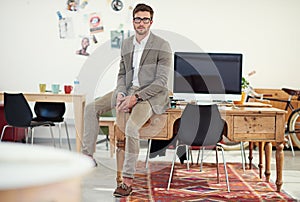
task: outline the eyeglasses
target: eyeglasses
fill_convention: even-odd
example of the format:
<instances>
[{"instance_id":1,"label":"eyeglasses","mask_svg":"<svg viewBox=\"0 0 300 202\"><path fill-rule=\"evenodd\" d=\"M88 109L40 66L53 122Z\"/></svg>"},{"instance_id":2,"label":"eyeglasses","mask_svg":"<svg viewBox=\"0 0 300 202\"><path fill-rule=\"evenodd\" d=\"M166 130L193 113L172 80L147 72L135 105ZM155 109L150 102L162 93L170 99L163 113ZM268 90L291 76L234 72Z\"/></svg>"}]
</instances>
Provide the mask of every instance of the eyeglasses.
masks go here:
<instances>
[{"instance_id":1,"label":"eyeglasses","mask_svg":"<svg viewBox=\"0 0 300 202\"><path fill-rule=\"evenodd\" d=\"M146 18L144 18L137 17L133 18L134 23L138 24L141 23L142 20L144 24L146 24L150 23L151 19L151 18L144 17Z\"/></svg>"}]
</instances>

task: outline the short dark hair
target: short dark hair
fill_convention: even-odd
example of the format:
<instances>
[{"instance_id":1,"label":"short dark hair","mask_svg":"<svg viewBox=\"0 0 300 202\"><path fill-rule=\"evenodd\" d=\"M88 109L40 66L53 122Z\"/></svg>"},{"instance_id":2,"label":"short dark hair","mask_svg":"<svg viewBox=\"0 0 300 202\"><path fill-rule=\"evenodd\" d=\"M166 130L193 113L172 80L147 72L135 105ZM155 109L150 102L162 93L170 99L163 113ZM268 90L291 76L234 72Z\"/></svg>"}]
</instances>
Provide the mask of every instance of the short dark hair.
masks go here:
<instances>
[{"instance_id":1,"label":"short dark hair","mask_svg":"<svg viewBox=\"0 0 300 202\"><path fill-rule=\"evenodd\" d=\"M135 17L135 14L140 11L145 11L150 12L150 16L152 21L154 12L152 8L148 5L144 4L140 3L142 4L137 4L133 11L133 17Z\"/></svg>"}]
</instances>

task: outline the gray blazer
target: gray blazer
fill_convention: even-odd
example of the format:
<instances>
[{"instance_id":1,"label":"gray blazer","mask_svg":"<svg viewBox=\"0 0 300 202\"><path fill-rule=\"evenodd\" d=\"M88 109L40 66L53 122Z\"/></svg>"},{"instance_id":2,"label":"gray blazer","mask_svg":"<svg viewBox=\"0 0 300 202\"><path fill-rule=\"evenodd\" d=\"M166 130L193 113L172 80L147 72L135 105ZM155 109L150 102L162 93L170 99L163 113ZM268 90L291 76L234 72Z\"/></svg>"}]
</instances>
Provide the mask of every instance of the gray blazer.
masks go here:
<instances>
[{"instance_id":1,"label":"gray blazer","mask_svg":"<svg viewBox=\"0 0 300 202\"><path fill-rule=\"evenodd\" d=\"M163 113L167 109L169 105L169 98L167 85L168 81L169 72L171 67L172 61L172 54L170 46L168 42L152 33L151 32L144 49L143 53L141 57L139 71L138 76L140 87L139 91L136 93L144 100L148 100L153 109L154 113L159 114ZM121 56L120 67L118 75L117 86L116 93L121 92L127 94L128 89L132 86L133 74L132 60L133 58L133 49L134 51L133 42L134 36L131 36L123 41L121 52Z\"/></svg>"}]
</instances>

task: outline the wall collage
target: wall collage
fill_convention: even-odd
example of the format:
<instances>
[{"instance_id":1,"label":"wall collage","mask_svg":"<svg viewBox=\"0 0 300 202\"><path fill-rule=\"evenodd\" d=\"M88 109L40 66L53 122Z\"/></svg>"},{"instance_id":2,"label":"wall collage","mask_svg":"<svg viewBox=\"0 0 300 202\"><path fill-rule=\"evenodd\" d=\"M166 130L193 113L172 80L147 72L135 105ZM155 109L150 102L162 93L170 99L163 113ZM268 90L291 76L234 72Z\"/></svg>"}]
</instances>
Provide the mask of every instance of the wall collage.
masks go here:
<instances>
[{"instance_id":1,"label":"wall collage","mask_svg":"<svg viewBox=\"0 0 300 202\"><path fill-rule=\"evenodd\" d=\"M60 39L68 39L72 38L77 37L81 47L80 49L74 51L75 54L85 56L90 56L89 47L92 44L98 44L99 33L100 34L106 31L101 16L100 12L95 11L89 12L84 12L88 8L91 1L97 1L95 0L66 0L65 8L60 8L56 13L58 18L59 34ZM110 30L110 38L111 48L115 48L120 49L125 35L122 22L116 30ZM113 12L119 12L126 9L131 13L132 9L132 5L125 8L123 0L107 0L107 5L106 10L108 6ZM81 18L85 25L80 27L87 27L81 34L75 33L74 29L77 18ZM128 36L130 35L130 31L128 31Z\"/></svg>"}]
</instances>

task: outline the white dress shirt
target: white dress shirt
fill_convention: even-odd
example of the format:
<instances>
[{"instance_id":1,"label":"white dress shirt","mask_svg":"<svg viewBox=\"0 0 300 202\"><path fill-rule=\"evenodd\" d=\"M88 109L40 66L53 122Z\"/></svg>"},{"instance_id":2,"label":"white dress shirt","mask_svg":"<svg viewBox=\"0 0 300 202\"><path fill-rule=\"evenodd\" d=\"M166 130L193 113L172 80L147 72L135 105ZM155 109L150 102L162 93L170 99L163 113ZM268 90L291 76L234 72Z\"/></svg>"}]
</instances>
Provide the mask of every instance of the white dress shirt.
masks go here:
<instances>
[{"instance_id":1,"label":"white dress shirt","mask_svg":"<svg viewBox=\"0 0 300 202\"><path fill-rule=\"evenodd\" d=\"M147 36L139 43L134 36L133 43L134 46L133 59L132 65L133 69L133 82L132 80L133 86L135 86L140 87L138 77L138 72L139 72L141 56L142 56L145 46L148 40L150 33L149 35L150 31Z\"/></svg>"}]
</instances>

